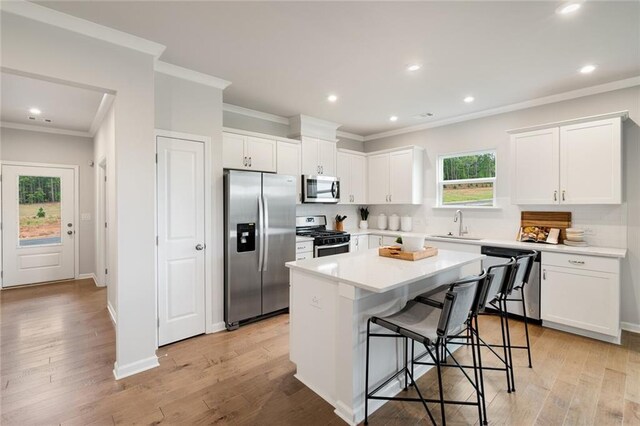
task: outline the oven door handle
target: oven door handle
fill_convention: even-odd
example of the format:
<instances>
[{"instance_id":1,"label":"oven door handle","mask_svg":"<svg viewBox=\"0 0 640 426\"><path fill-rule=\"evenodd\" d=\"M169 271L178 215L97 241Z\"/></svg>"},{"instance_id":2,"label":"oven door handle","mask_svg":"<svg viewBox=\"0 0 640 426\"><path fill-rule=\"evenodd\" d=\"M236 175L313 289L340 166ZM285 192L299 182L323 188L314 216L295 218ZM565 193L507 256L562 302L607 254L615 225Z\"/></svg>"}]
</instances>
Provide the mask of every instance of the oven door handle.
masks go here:
<instances>
[{"instance_id":1,"label":"oven door handle","mask_svg":"<svg viewBox=\"0 0 640 426\"><path fill-rule=\"evenodd\" d=\"M335 181L331 183L331 194L333 199L337 199L337 185Z\"/></svg>"},{"instance_id":2,"label":"oven door handle","mask_svg":"<svg viewBox=\"0 0 640 426\"><path fill-rule=\"evenodd\" d=\"M320 249L329 249L338 248L346 246L349 246L350 243L348 242L344 242L346 243L341 243L333 245L326 245L316 246L315 249L315 257L318 257L318 253Z\"/></svg>"}]
</instances>

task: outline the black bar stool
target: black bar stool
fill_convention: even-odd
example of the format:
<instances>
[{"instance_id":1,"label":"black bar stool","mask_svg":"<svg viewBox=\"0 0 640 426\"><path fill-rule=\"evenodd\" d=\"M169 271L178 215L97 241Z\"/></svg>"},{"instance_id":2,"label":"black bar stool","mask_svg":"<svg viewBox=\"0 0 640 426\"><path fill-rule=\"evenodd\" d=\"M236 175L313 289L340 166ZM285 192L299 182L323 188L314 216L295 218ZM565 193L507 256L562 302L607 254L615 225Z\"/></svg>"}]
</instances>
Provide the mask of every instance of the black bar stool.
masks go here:
<instances>
[{"instance_id":1,"label":"black bar stool","mask_svg":"<svg viewBox=\"0 0 640 426\"><path fill-rule=\"evenodd\" d=\"M507 325L505 317L506 310L499 311L500 319L502 344L490 344L484 341L480 334L478 320L478 316L484 309L491 294L491 300L502 300L500 295L508 293L513 284L518 266L515 258L511 258L508 262L490 267L487 271L487 284L483 293L479 295L468 329L468 334L474 334L478 344L478 352L479 368L482 370L505 371L508 392L511 392L512 377L512 365L508 350ZM437 307L442 305L446 292L446 286L443 286L422 294L415 299L422 303ZM504 366L500 367L483 366L480 346L488 348ZM481 391L484 396L484 377L481 373L480 378ZM502 348L503 355L499 354L494 348ZM473 368L473 366L465 365L462 368ZM487 420L486 411L483 405L485 413L485 425ZM455 342L459 344L468 345L468 343Z\"/></svg>"},{"instance_id":2,"label":"black bar stool","mask_svg":"<svg viewBox=\"0 0 640 426\"><path fill-rule=\"evenodd\" d=\"M477 405L479 421L483 422L482 394L478 372L475 346L477 341L473 336L469 339L472 349L474 372L474 379L470 377L448 349L447 344L453 338L466 330L472 317L472 312L479 296L478 292L483 290L488 275L484 272L478 276L468 277L450 284L445 294L442 307L431 306L414 300L409 301L401 311L385 317L371 317L367 323L366 367L365 376L365 424L368 424L368 400L393 400L421 402L432 422L437 424L426 403L439 403L442 417L442 424L446 425L445 404ZM398 371L369 393L370 337L399 338L404 339L404 367ZM437 370L439 393L439 399L424 398L414 378L413 355L411 361L411 369L408 368L408 339L412 339L412 350L414 343L423 344ZM441 367L458 367L475 389L477 402L449 400L444 399ZM405 391L410 385L415 387L419 398L403 397L387 397L374 395L400 374L404 374ZM372 322L394 333L371 333ZM448 355L455 363L445 364L443 355Z\"/></svg>"}]
</instances>

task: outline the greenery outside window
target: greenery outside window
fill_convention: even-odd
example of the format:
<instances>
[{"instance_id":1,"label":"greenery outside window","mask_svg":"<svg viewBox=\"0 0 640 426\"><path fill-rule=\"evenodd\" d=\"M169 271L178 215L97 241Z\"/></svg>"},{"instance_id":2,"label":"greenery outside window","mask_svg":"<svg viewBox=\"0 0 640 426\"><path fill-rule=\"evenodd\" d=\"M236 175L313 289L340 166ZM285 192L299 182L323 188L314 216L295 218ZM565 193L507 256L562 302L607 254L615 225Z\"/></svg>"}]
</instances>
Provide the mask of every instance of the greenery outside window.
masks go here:
<instances>
[{"instance_id":1,"label":"greenery outside window","mask_svg":"<svg viewBox=\"0 0 640 426\"><path fill-rule=\"evenodd\" d=\"M438 185L438 206L443 207L495 207L496 162L496 150L470 152L439 156Z\"/></svg>"}]
</instances>

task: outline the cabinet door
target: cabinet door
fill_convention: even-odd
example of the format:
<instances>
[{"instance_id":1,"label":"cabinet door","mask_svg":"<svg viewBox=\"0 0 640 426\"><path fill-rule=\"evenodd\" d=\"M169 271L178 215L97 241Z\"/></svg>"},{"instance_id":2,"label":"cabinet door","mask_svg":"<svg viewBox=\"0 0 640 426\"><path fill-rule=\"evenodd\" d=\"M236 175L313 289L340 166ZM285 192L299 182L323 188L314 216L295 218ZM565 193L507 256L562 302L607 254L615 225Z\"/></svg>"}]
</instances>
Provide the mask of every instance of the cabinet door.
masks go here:
<instances>
[{"instance_id":1,"label":"cabinet door","mask_svg":"<svg viewBox=\"0 0 640 426\"><path fill-rule=\"evenodd\" d=\"M322 175L331 176L336 176L336 143L330 141L318 140L318 163L320 166L320 171Z\"/></svg>"},{"instance_id":2,"label":"cabinet door","mask_svg":"<svg viewBox=\"0 0 640 426\"><path fill-rule=\"evenodd\" d=\"M511 140L513 174L514 178L511 184L514 204L558 204L560 199L559 188L559 132L557 127L512 135Z\"/></svg>"},{"instance_id":3,"label":"cabinet door","mask_svg":"<svg viewBox=\"0 0 640 426\"><path fill-rule=\"evenodd\" d=\"M383 236L375 235L369 235L368 244L369 249L381 247L383 244Z\"/></svg>"},{"instance_id":4,"label":"cabinet door","mask_svg":"<svg viewBox=\"0 0 640 426\"><path fill-rule=\"evenodd\" d=\"M246 151L245 153L248 158L250 170L260 171L275 172L276 170L276 141L267 139L252 137L248 137L246 140Z\"/></svg>"},{"instance_id":5,"label":"cabinet door","mask_svg":"<svg viewBox=\"0 0 640 426\"><path fill-rule=\"evenodd\" d=\"M392 246L397 244L396 241L398 237L396 236L383 236L382 239L382 245L385 246Z\"/></svg>"},{"instance_id":6,"label":"cabinet door","mask_svg":"<svg viewBox=\"0 0 640 426\"><path fill-rule=\"evenodd\" d=\"M358 247L360 251L367 250L368 250L369 246L369 235L359 235L358 237L357 235L358 243Z\"/></svg>"},{"instance_id":7,"label":"cabinet door","mask_svg":"<svg viewBox=\"0 0 640 426\"><path fill-rule=\"evenodd\" d=\"M303 136L301 145L302 147L302 173L305 175L320 175L318 153L318 139L314 138L304 137Z\"/></svg>"},{"instance_id":8,"label":"cabinet door","mask_svg":"<svg viewBox=\"0 0 640 426\"><path fill-rule=\"evenodd\" d=\"M561 200L562 204L620 204L622 198L621 151L621 123L620 118L615 118L560 127L560 180Z\"/></svg>"},{"instance_id":9,"label":"cabinet door","mask_svg":"<svg viewBox=\"0 0 640 426\"><path fill-rule=\"evenodd\" d=\"M620 304L619 275L615 274L550 266L543 266L541 282L541 314L542 320L613 336L617 336L619 332L619 308Z\"/></svg>"},{"instance_id":10,"label":"cabinet door","mask_svg":"<svg viewBox=\"0 0 640 426\"><path fill-rule=\"evenodd\" d=\"M388 153L383 154L379 154L368 157L368 202L372 204L384 204L388 203L389 189L390 161L390 157Z\"/></svg>"},{"instance_id":11,"label":"cabinet door","mask_svg":"<svg viewBox=\"0 0 640 426\"><path fill-rule=\"evenodd\" d=\"M392 204L410 204L414 201L412 200L413 186L413 154L411 150L390 153L390 184L390 197L389 199Z\"/></svg>"},{"instance_id":12,"label":"cabinet door","mask_svg":"<svg viewBox=\"0 0 640 426\"><path fill-rule=\"evenodd\" d=\"M337 176L340 180L340 204L352 204L352 197L351 162L352 155L340 152L337 155Z\"/></svg>"},{"instance_id":13,"label":"cabinet door","mask_svg":"<svg viewBox=\"0 0 640 426\"><path fill-rule=\"evenodd\" d=\"M276 172L279 174L295 176L297 181L297 203L301 204L301 148L300 144L281 142L277 142L277 163Z\"/></svg>"},{"instance_id":14,"label":"cabinet door","mask_svg":"<svg viewBox=\"0 0 640 426\"><path fill-rule=\"evenodd\" d=\"M367 179L366 170L366 157L358 155L351 155L351 168L350 185L353 203L354 204L364 204L367 202L366 197L366 183Z\"/></svg>"},{"instance_id":15,"label":"cabinet door","mask_svg":"<svg viewBox=\"0 0 640 426\"><path fill-rule=\"evenodd\" d=\"M247 168L245 165L245 142L246 138L245 136L227 133L223 133L223 167L233 169L243 169Z\"/></svg>"}]
</instances>

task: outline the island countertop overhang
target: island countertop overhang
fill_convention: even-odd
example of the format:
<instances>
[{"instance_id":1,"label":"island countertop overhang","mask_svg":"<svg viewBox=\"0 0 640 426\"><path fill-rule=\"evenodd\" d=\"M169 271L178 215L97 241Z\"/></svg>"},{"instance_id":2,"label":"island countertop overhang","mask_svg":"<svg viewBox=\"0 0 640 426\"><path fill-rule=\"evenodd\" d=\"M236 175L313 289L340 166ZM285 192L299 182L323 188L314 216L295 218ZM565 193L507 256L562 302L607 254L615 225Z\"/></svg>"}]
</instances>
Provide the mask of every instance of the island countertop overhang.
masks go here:
<instances>
[{"instance_id":1,"label":"island countertop overhang","mask_svg":"<svg viewBox=\"0 0 640 426\"><path fill-rule=\"evenodd\" d=\"M365 290L376 293L382 293L431 277L440 273L455 269L481 260L486 256L479 254L447 250L440 250L437 256L415 261L408 261L378 256L378 249L371 249L364 252L322 257L310 259L287 262L286 266L292 270L300 271L332 281L350 285Z\"/></svg>"}]
</instances>

